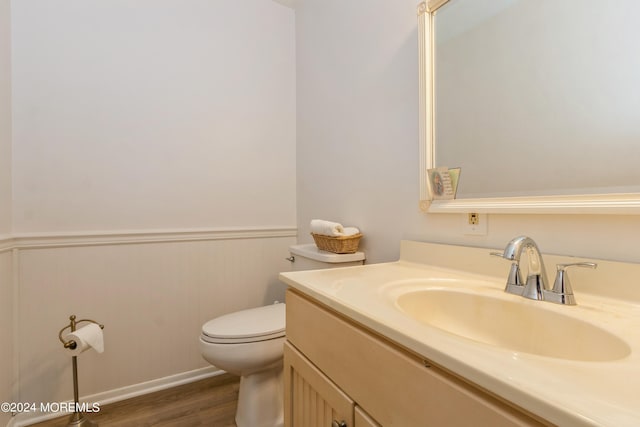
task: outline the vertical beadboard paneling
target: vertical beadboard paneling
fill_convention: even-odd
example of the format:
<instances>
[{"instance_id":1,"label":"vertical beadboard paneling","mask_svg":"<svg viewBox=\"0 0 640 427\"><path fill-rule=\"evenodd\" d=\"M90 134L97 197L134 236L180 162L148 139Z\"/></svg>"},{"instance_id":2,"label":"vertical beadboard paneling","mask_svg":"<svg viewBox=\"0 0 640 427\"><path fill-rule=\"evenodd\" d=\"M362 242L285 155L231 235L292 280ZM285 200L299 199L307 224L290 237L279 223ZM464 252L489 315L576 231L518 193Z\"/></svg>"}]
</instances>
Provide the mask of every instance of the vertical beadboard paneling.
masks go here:
<instances>
[{"instance_id":1,"label":"vertical beadboard paneling","mask_svg":"<svg viewBox=\"0 0 640 427\"><path fill-rule=\"evenodd\" d=\"M353 425L353 416L354 402L341 390L288 342L284 345L284 393L285 415L284 419L285 427L322 427L332 425L333 420L345 421L348 426Z\"/></svg>"},{"instance_id":2,"label":"vertical beadboard paneling","mask_svg":"<svg viewBox=\"0 0 640 427\"><path fill-rule=\"evenodd\" d=\"M0 402L12 402L12 390L14 379L14 373L13 369L14 365L14 347L13 343L14 325L14 321L13 317L14 313L13 305L14 301L13 288L13 256L12 251L0 251L0 344L0 386ZM11 414L0 412L0 425L7 425Z\"/></svg>"},{"instance_id":3,"label":"vertical beadboard paneling","mask_svg":"<svg viewBox=\"0 0 640 427\"><path fill-rule=\"evenodd\" d=\"M292 374L293 378L295 391L298 395L293 401L293 405L291 409L293 413L293 422L292 426L319 427L331 425L332 421L339 418L338 414L318 392L307 382L303 376L294 371Z\"/></svg>"},{"instance_id":4,"label":"vertical beadboard paneling","mask_svg":"<svg viewBox=\"0 0 640 427\"><path fill-rule=\"evenodd\" d=\"M170 242L158 242L30 248L20 249L19 345L20 352L21 400L38 402L61 401L72 397L71 358L65 353L57 336L59 330L67 324L69 315L74 314L81 318L92 318L105 324L105 351L102 355L90 350L79 357L80 396L89 395L208 366L200 356L198 338L202 324L213 317L236 310L267 304L276 299L283 300L284 286L277 279L278 272L290 269L287 247L295 242L295 236Z\"/></svg>"}]
</instances>

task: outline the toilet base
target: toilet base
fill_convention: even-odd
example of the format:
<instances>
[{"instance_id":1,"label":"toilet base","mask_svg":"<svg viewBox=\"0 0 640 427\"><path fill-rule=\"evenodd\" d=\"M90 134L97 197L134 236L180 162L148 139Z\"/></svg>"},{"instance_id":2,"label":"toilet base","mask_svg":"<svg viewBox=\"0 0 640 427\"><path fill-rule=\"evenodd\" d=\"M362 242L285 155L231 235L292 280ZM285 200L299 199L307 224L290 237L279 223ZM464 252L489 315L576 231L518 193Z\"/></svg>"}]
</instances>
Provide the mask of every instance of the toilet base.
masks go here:
<instances>
[{"instance_id":1,"label":"toilet base","mask_svg":"<svg viewBox=\"0 0 640 427\"><path fill-rule=\"evenodd\" d=\"M284 425L283 418L284 413L283 402L283 367L281 361L277 367L266 370L241 377L239 390L238 405L235 418L237 427L281 427Z\"/></svg>"}]
</instances>

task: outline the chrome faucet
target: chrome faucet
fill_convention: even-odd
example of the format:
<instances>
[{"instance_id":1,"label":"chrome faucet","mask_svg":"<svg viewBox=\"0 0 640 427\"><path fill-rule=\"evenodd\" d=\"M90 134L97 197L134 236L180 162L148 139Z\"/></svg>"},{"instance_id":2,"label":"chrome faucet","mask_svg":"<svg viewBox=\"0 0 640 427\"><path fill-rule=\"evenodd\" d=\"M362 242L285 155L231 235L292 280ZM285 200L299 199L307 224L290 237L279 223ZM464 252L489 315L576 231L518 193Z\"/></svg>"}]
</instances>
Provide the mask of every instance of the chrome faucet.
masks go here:
<instances>
[{"instance_id":1,"label":"chrome faucet","mask_svg":"<svg viewBox=\"0 0 640 427\"><path fill-rule=\"evenodd\" d=\"M593 268L597 267L596 263L585 262L557 265L557 273L553 288L549 289L547 276L542 256L536 243L530 238L526 236L520 236L511 240L505 248L503 253L492 252L491 255L497 256L512 261L511 267L505 288L505 292L516 294L534 300L543 300L566 305L576 305L575 298L566 271L567 267L575 266ZM523 282L520 270L520 259L523 251L527 252L528 268L526 281Z\"/></svg>"},{"instance_id":2,"label":"chrome faucet","mask_svg":"<svg viewBox=\"0 0 640 427\"><path fill-rule=\"evenodd\" d=\"M520 236L511 240L505 248L503 253L492 253L492 255L496 255L508 260L513 261L505 289L505 292L521 295L529 299L540 300L544 300L544 291L548 289L548 281L543 261L537 244L530 238L526 236ZM528 268L526 281L523 284L520 272L520 259L523 251L527 250Z\"/></svg>"}]
</instances>

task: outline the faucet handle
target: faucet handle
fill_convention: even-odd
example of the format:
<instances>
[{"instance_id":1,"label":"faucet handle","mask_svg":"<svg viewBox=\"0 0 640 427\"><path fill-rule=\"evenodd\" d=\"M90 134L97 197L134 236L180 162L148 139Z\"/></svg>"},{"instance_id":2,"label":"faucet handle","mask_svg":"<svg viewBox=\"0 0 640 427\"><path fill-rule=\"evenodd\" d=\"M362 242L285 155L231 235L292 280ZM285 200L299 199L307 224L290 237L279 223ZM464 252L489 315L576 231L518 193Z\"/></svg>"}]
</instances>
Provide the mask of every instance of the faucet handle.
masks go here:
<instances>
[{"instance_id":1,"label":"faucet handle","mask_svg":"<svg viewBox=\"0 0 640 427\"><path fill-rule=\"evenodd\" d=\"M575 266L594 269L597 268L597 263L589 262L579 262L577 263L557 264L557 270L560 271L565 269L568 267Z\"/></svg>"},{"instance_id":2,"label":"faucet handle","mask_svg":"<svg viewBox=\"0 0 640 427\"><path fill-rule=\"evenodd\" d=\"M496 256L513 262L512 263L505 287L505 292L514 294L518 295L522 295L524 290L524 283L521 274L518 261L511 258L507 257L502 253L498 252L490 252L490 256Z\"/></svg>"},{"instance_id":3,"label":"faucet handle","mask_svg":"<svg viewBox=\"0 0 640 427\"><path fill-rule=\"evenodd\" d=\"M553 289L545 294L547 300L561 304L571 305L575 305L576 303L575 299L568 275L565 270L569 267L579 267L596 269L598 264L590 262L578 262L580 263L557 264L557 272L553 287Z\"/></svg>"}]
</instances>

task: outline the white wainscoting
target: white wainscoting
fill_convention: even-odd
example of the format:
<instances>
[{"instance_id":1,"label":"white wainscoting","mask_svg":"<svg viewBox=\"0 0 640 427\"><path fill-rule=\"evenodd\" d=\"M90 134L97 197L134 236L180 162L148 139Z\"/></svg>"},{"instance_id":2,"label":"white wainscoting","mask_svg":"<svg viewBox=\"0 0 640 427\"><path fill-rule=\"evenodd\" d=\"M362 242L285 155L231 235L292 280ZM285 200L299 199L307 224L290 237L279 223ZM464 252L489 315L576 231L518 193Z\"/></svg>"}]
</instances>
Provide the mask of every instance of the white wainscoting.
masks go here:
<instances>
[{"instance_id":1,"label":"white wainscoting","mask_svg":"<svg viewBox=\"0 0 640 427\"><path fill-rule=\"evenodd\" d=\"M0 402L11 402L13 394L15 369L14 368L14 347L12 344L14 340L14 312L13 307L14 303L13 280L13 255L9 239L4 239L0 238L0 351ZM10 420L10 414L6 413L0 411L0 425L4 425Z\"/></svg>"},{"instance_id":2,"label":"white wainscoting","mask_svg":"<svg viewBox=\"0 0 640 427\"><path fill-rule=\"evenodd\" d=\"M71 361L58 338L58 331L68 324L70 314L104 323L105 353L87 351L78 358L80 397L109 395L111 401L119 400L117 390L140 389L139 385L160 379L211 368L199 355L198 341L201 325L209 319L233 311L283 300L285 287L278 279L278 272L289 270L288 246L296 243L296 227L252 227L235 229L45 235L12 235L12 251L3 251L2 256L12 256L13 273L13 289L18 291L12 307L15 312L12 331L1 331L12 336L17 357L15 376L19 378L19 387L12 398L24 402L58 402L71 400L73 391ZM20 425L28 422L21 416Z\"/></svg>"}]
</instances>

